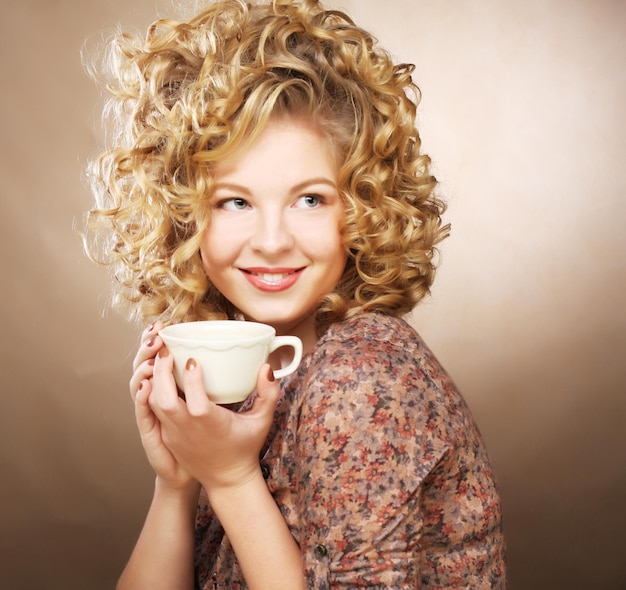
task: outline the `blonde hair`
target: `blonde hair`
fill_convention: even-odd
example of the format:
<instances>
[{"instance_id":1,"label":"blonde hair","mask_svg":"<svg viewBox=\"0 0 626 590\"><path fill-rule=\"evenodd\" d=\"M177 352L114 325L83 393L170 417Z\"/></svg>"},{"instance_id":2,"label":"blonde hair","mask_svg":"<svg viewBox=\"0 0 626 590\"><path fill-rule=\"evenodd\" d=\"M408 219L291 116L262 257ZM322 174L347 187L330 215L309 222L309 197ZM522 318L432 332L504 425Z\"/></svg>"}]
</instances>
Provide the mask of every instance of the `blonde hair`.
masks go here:
<instances>
[{"instance_id":1,"label":"blonde hair","mask_svg":"<svg viewBox=\"0 0 626 590\"><path fill-rule=\"evenodd\" d=\"M188 22L159 20L150 27L144 40L119 32L110 42L102 71L113 80L105 112L112 132L111 145L88 169L97 205L89 212L86 250L93 260L112 266L117 284L115 303L126 305L132 316L146 322L159 318L169 322L236 316L237 310L212 286L204 273L199 251L202 236L210 222L208 202L212 189L211 165L256 139L270 118L284 115L309 117L320 128L337 151L341 163L338 181L346 212L343 235L349 261L338 285L320 304L317 320L320 333L334 322L366 309L397 315L410 311L428 292L435 275L435 245L448 235L448 226L442 225L443 203L433 194L437 182L429 171L430 159L420 151L420 140L415 123L419 91L411 79L413 65L395 64L369 33L359 28L342 12L323 9L317 0L275 0L270 4L255 4L239 0L217 0Z\"/></svg>"}]
</instances>

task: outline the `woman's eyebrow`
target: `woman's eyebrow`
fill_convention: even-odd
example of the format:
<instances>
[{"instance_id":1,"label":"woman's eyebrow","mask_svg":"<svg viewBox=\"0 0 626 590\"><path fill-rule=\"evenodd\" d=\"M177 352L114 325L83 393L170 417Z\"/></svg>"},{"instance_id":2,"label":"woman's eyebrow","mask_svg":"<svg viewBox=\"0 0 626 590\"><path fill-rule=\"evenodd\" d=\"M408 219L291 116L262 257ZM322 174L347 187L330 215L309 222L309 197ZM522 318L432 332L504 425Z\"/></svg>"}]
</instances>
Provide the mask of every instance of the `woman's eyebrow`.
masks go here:
<instances>
[{"instance_id":1,"label":"woman's eyebrow","mask_svg":"<svg viewBox=\"0 0 626 590\"><path fill-rule=\"evenodd\" d=\"M225 190L230 190L237 193L243 193L247 195L251 195L252 191L248 188L242 185L234 183L223 183L219 182L215 184L214 189L215 191L220 190L227 189Z\"/></svg>"},{"instance_id":2,"label":"woman's eyebrow","mask_svg":"<svg viewBox=\"0 0 626 590\"><path fill-rule=\"evenodd\" d=\"M294 192L298 192L308 187L321 184L326 185L333 189L337 190L337 183L333 180L329 178L325 177L316 177L311 179L306 180L297 184L290 189Z\"/></svg>"},{"instance_id":3,"label":"woman's eyebrow","mask_svg":"<svg viewBox=\"0 0 626 590\"><path fill-rule=\"evenodd\" d=\"M308 179L298 183L290 188L290 192L299 192L311 186L318 185L325 185L337 191L337 185L335 181L327 177L313 177L315 178ZM246 186L230 182L217 182L215 185L215 190L230 190L237 193L249 195L252 195L252 190Z\"/></svg>"}]
</instances>

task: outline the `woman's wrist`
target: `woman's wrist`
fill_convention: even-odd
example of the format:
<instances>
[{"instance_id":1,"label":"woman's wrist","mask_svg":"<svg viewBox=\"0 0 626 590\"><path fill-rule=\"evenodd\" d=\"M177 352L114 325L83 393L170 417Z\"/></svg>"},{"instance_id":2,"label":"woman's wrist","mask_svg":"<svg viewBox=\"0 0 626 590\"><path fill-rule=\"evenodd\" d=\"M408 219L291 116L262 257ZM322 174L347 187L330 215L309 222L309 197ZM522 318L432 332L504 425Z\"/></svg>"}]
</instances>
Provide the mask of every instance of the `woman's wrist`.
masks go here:
<instances>
[{"instance_id":1,"label":"woman's wrist","mask_svg":"<svg viewBox=\"0 0 626 590\"><path fill-rule=\"evenodd\" d=\"M171 501L176 501L186 504L191 504L196 505L200 491L200 483L194 480L185 485L174 485L157 475L155 479L155 487L154 496L159 498Z\"/></svg>"},{"instance_id":2,"label":"woman's wrist","mask_svg":"<svg viewBox=\"0 0 626 590\"><path fill-rule=\"evenodd\" d=\"M218 481L214 480L202 482L202 486L206 491L208 497L212 505L222 503L222 501L229 502L236 498L244 497L250 493L257 493L264 488L267 491L266 483L261 470L260 464L258 463L253 467L230 475L226 477L221 477Z\"/></svg>"}]
</instances>

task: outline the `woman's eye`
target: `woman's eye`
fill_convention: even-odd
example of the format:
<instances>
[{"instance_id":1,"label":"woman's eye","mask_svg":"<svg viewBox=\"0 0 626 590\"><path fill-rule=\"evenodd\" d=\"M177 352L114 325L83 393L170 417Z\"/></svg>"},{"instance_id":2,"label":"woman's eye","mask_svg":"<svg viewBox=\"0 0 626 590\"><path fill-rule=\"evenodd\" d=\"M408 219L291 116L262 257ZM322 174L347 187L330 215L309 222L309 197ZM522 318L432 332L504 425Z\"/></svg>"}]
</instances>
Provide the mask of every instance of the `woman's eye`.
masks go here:
<instances>
[{"instance_id":1,"label":"woman's eye","mask_svg":"<svg viewBox=\"0 0 626 590\"><path fill-rule=\"evenodd\" d=\"M218 204L218 208L230 211L235 211L244 210L248 207L248 203L245 199L239 198L232 198L221 200Z\"/></svg>"},{"instance_id":2,"label":"woman's eye","mask_svg":"<svg viewBox=\"0 0 626 590\"><path fill-rule=\"evenodd\" d=\"M322 199L319 195L312 194L308 195L305 195L299 198L296 204L297 207L306 208L314 208L320 205Z\"/></svg>"}]
</instances>

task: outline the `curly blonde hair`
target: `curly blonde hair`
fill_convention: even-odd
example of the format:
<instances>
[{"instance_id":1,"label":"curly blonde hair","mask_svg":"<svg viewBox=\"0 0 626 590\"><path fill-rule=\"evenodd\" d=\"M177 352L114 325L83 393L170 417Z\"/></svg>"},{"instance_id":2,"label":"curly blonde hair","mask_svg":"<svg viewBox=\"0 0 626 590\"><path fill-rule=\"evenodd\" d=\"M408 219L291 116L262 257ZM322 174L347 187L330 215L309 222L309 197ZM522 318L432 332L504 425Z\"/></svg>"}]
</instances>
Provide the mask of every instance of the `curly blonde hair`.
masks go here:
<instances>
[{"instance_id":1,"label":"curly blonde hair","mask_svg":"<svg viewBox=\"0 0 626 590\"><path fill-rule=\"evenodd\" d=\"M266 5L237 0L216 0L189 22L159 20L150 27L144 40L119 31L109 43L102 70L109 78L110 97L104 110L112 129L111 146L90 164L89 174L97 205L89 212L86 248L92 260L112 266L117 284L115 303L126 305L132 317L148 322L158 318L171 322L237 316L237 310L211 285L204 272L199 252L201 239L210 222L208 201L213 188L212 165L257 138L270 118L280 116L305 116L318 125L341 158L338 184L346 209L343 237L349 260L338 286L320 303L317 318L320 333L334 322L366 309L397 315L407 313L428 293L435 275L435 245L448 235L448 226L442 224L443 203L433 194L437 182L429 170L430 160L421 150L415 122L419 91L411 78L413 65L395 64L373 37L342 12L324 9L317 0L276 0Z\"/></svg>"}]
</instances>

